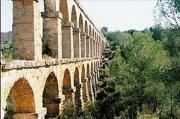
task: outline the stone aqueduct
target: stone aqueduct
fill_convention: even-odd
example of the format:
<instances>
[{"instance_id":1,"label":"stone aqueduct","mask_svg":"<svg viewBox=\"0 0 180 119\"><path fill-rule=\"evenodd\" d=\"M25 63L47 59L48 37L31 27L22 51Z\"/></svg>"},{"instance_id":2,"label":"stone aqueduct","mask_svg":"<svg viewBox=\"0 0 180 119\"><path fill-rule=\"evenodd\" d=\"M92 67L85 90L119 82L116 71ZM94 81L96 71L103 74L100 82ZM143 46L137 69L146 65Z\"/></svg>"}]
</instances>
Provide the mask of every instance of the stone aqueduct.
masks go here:
<instances>
[{"instance_id":1,"label":"stone aqueduct","mask_svg":"<svg viewBox=\"0 0 180 119\"><path fill-rule=\"evenodd\" d=\"M99 76L99 68L101 64L103 51L108 44L103 36L84 11L77 0L44 0L44 13L39 11L39 0L13 0L13 56L14 60L10 62L1 62L1 118L26 119L34 119L53 118L60 114L64 114L71 117L75 112L77 112L83 108L85 103L93 100L98 89L97 80ZM43 29L41 29L40 20L42 19L43 23Z\"/></svg>"}]
</instances>

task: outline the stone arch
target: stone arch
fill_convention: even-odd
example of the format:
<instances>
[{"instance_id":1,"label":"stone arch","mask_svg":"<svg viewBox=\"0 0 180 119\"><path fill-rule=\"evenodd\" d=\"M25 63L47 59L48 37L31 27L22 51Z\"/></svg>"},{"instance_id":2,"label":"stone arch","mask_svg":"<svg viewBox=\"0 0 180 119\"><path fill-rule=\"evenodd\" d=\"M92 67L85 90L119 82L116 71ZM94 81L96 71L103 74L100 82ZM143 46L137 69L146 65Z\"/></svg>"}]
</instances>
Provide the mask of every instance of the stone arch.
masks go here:
<instances>
[{"instance_id":1,"label":"stone arch","mask_svg":"<svg viewBox=\"0 0 180 119\"><path fill-rule=\"evenodd\" d=\"M95 69L93 61L91 64L91 68L92 80L92 89L94 97L95 97L95 74L94 76L95 73Z\"/></svg>"},{"instance_id":2,"label":"stone arch","mask_svg":"<svg viewBox=\"0 0 180 119\"><path fill-rule=\"evenodd\" d=\"M75 6L73 4L71 14L71 21L74 25L75 28L77 28L77 14Z\"/></svg>"},{"instance_id":3,"label":"stone arch","mask_svg":"<svg viewBox=\"0 0 180 119\"><path fill-rule=\"evenodd\" d=\"M66 22L70 21L69 20L69 14L68 5L68 1L66 0L60 0L60 11L63 15L63 20Z\"/></svg>"},{"instance_id":4,"label":"stone arch","mask_svg":"<svg viewBox=\"0 0 180 119\"><path fill-rule=\"evenodd\" d=\"M88 25L86 20L85 23L85 32L87 36L89 35L88 30Z\"/></svg>"},{"instance_id":5,"label":"stone arch","mask_svg":"<svg viewBox=\"0 0 180 119\"><path fill-rule=\"evenodd\" d=\"M98 33L97 31L96 38L97 43L98 41Z\"/></svg>"},{"instance_id":6,"label":"stone arch","mask_svg":"<svg viewBox=\"0 0 180 119\"><path fill-rule=\"evenodd\" d=\"M97 31L95 31L95 40L97 40Z\"/></svg>"},{"instance_id":7,"label":"stone arch","mask_svg":"<svg viewBox=\"0 0 180 119\"><path fill-rule=\"evenodd\" d=\"M86 44L86 35L83 31L81 34L81 52L80 50L81 54L81 58L85 57L86 55L86 47L87 49Z\"/></svg>"},{"instance_id":8,"label":"stone arch","mask_svg":"<svg viewBox=\"0 0 180 119\"><path fill-rule=\"evenodd\" d=\"M80 43L80 32L78 28L77 27L77 15L75 6L73 4L71 14L71 21L74 25L73 36L73 46L74 54L74 58L79 58L79 54L80 46L79 47Z\"/></svg>"},{"instance_id":9,"label":"stone arch","mask_svg":"<svg viewBox=\"0 0 180 119\"><path fill-rule=\"evenodd\" d=\"M43 107L46 107L47 111L47 113L45 117L46 118L54 118L59 115L59 106L60 100L59 96L58 83L57 79L54 73L52 71L47 78L44 89L43 94Z\"/></svg>"},{"instance_id":10,"label":"stone arch","mask_svg":"<svg viewBox=\"0 0 180 119\"><path fill-rule=\"evenodd\" d=\"M82 109L81 95L81 86L80 82L79 71L77 67L75 68L74 77L74 86L76 87L75 96L75 105L76 115L79 111L80 113L81 107Z\"/></svg>"},{"instance_id":11,"label":"stone arch","mask_svg":"<svg viewBox=\"0 0 180 119\"><path fill-rule=\"evenodd\" d=\"M99 57L99 36L98 34L97 41L97 57Z\"/></svg>"},{"instance_id":12,"label":"stone arch","mask_svg":"<svg viewBox=\"0 0 180 119\"><path fill-rule=\"evenodd\" d=\"M89 26L90 30L89 31L90 33L90 57L93 57L93 30L90 24L90 28Z\"/></svg>"},{"instance_id":13,"label":"stone arch","mask_svg":"<svg viewBox=\"0 0 180 119\"><path fill-rule=\"evenodd\" d=\"M88 81L87 86L88 84L88 92L90 100L92 100L92 90L91 92L92 86L91 88L92 84L90 71L90 67L88 63L87 65L87 73Z\"/></svg>"},{"instance_id":14,"label":"stone arch","mask_svg":"<svg viewBox=\"0 0 180 119\"><path fill-rule=\"evenodd\" d=\"M69 23L69 16L70 12L69 14L68 4L68 0L60 0L60 12L61 12L63 16L62 25L62 58L69 58L73 57L73 41L72 43L73 37L73 25L70 21Z\"/></svg>"},{"instance_id":15,"label":"stone arch","mask_svg":"<svg viewBox=\"0 0 180 119\"><path fill-rule=\"evenodd\" d=\"M96 64L96 60L94 63L94 71L95 73L97 69Z\"/></svg>"},{"instance_id":16,"label":"stone arch","mask_svg":"<svg viewBox=\"0 0 180 119\"><path fill-rule=\"evenodd\" d=\"M89 26L86 20L85 23L85 27L86 37L85 35L86 39L86 44L85 42L86 46L85 45L86 49L85 48L86 52L85 50L86 54L86 57L90 57L90 39L89 35L90 37L90 32L88 26Z\"/></svg>"},{"instance_id":17,"label":"stone arch","mask_svg":"<svg viewBox=\"0 0 180 119\"><path fill-rule=\"evenodd\" d=\"M75 68L74 77L74 86L78 86L76 85L80 84L79 71L77 67Z\"/></svg>"},{"instance_id":18,"label":"stone arch","mask_svg":"<svg viewBox=\"0 0 180 119\"><path fill-rule=\"evenodd\" d=\"M89 25L89 36L92 36L92 32L91 25Z\"/></svg>"},{"instance_id":19,"label":"stone arch","mask_svg":"<svg viewBox=\"0 0 180 119\"><path fill-rule=\"evenodd\" d=\"M85 74L85 69L84 65L82 66L81 79L82 83L83 87L82 85L83 93L83 101L86 102L87 102L88 98L87 100L87 87L86 83L87 85L86 81L85 77L86 79Z\"/></svg>"},{"instance_id":20,"label":"stone arch","mask_svg":"<svg viewBox=\"0 0 180 119\"><path fill-rule=\"evenodd\" d=\"M28 81L24 78L20 78L20 79L16 81L10 91L6 101L7 101L7 104L6 109L7 113L6 113L4 118L11 119L11 118L15 119L24 118L31 117L29 118L37 119L38 115L35 112L35 105L34 94L32 89Z\"/></svg>"},{"instance_id":21,"label":"stone arch","mask_svg":"<svg viewBox=\"0 0 180 119\"><path fill-rule=\"evenodd\" d=\"M94 29L93 27L92 34L93 40L94 38L95 31L94 33Z\"/></svg>"},{"instance_id":22,"label":"stone arch","mask_svg":"<svg viewBox=\"0 0 180 119\"><path fill-rule=\"evenodd\" d=\"M66 69L64 74L63 85L63 93L64 93L68 90L66 89L71 89L71 80L70 71L67 69Z\"/></svg>"},{"instance_id":23,"label":"stone arch","mask_svg":"<svg viewBox=\"0 0 180 119\"><path fill-rule=\"evenodd\" d=\"M94 38L96 41L96 39L97 34L95 30Z\"/></svg>"},{"instance_id":24,"label":"stone arch","mask_svg":"<svg viewBox=\"0 0 180 119\"><path fill-rule=\"evenodd\" d=\"M87 77L90 77L91 73L90 75L90 67L88 63L87 66Z\"/></svg>"},{"instance_id":25,"label":"stone arch","mask_svg":"<svg viewBox=\"0 0 180 119\"><path fill-rule=\"evenodd\" d=\"M84 31L83 22L83 18L81 13L79 16L79 27L81 30L82 33Z\"/></svg>"},{"instance_id":26,"label":"stone arch","mask_svg":"<svg viewBox=\"0 0 180 119\"><path fill-rule=\"evenodd\" d=\"M99 57L99 33L97 36L97 57Z\"/></svg>"},{"instance_id":27,"label":"stone arch","mask_svg":"<svg viewBox=\"0 0 180 119\"><path fill-rule=\"evenodd\" d=\"M71 87L71 79L70 72L67 68L64 73L63 82L63 88L62 92L64 96L65 94L65 100L63 102L63 114L68 116L71 117L72 117L74 113L74 109L73 96L73 89Z\"/></svg>"},{"instance_id":28,"label":"stone arch","mask_svg":"<svg viewBox=\"0 0 180 119\"><path fill-rule=\"evenodd\" d=\"M93 61L91 64L91 74L92 76L94 72L93 69Z\"/></svg>"}]
</instances>

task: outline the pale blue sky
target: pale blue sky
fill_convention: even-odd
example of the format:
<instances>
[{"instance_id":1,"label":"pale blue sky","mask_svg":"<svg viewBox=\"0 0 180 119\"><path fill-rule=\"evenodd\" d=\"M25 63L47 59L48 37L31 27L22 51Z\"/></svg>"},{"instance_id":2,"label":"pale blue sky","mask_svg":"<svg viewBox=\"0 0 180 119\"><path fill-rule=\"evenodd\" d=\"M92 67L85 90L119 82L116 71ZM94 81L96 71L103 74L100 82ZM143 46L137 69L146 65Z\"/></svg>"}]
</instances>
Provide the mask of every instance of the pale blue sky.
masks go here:
<instances>
[{"instance_id":1,"label":"pale blue sky","mask_svg":"<svg viewBox=\"0 0 180 119\"><path fill-rule=\"evenodd\" d=\"M95 24L99 29L104 26L108 27L111 30L121 30L121 31L130 29L134 29L141 30L147 27L154 26L153 10L155 6L156 2L156 0L80 0L83 7L90 17ZM6 32L11 30L12 28L12 1L10 0L1 0L1 31L2 31Z\"/></svg>"}]
</instances>

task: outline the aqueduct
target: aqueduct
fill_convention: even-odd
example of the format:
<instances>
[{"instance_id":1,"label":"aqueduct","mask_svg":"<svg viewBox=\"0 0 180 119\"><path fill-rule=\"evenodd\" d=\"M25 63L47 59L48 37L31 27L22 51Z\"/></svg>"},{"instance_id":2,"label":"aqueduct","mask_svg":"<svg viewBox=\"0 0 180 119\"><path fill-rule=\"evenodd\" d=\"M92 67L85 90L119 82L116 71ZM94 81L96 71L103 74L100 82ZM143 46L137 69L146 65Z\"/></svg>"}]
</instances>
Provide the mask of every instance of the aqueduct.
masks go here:
<instances>
[{"instance_id":1,"label":"aqueduct","mask_svg":"<svg viewBox=\"0 0 180 119\"><path fill-rule=\"evenodd\" d=\"M100 66L104 49L108 44L105 38L92 22L77 0L44 0L44 12L40 12L39 7L39 0L13 0L13 61L9 62L1 62L1 118L16 119L33 119L54 118L60 114L64 114L70 117L83 108L85 103L93 100L98 89L97 83L97 79L99 76L98 70ZM40 22L42 18L43 23L42 28Z\"/></svg>"}]
</instances>

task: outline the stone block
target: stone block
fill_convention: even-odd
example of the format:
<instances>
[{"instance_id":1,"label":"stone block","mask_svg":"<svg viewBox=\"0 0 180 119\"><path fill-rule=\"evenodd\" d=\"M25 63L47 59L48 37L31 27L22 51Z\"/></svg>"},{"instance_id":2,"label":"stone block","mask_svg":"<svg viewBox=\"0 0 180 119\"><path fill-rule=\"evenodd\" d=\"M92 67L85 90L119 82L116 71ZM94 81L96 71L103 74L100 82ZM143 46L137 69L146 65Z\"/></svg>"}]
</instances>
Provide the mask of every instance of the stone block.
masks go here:
<instances>
[{"instance_id":1,"label":"stone block","mask_svg":"<svg viewBox=\"0 0 180 119\"><path fill-rule=\"evenodd\" d=\"M14 114L13 116L13 119L38 119L38 114L34 113L28 113L30 114L26 113L22 114L24 113L20 114L22 113L18 114Z\"/></svg>"}]
</instances>

